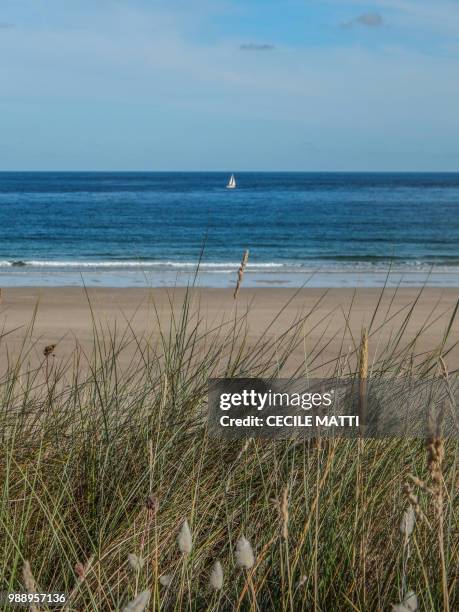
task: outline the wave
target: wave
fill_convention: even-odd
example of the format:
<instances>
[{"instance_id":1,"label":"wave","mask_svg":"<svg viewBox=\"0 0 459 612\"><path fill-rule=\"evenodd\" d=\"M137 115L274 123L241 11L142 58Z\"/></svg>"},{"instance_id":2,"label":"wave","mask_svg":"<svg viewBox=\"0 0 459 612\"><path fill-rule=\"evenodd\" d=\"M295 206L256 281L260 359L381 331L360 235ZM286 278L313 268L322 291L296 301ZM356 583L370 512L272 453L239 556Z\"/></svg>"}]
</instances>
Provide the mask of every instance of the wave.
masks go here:
<instances>
[{"instance_id":1,"label":"wave","mask_svg":"<svg viewBox=\"0 0 459 612\"><path fill-rule=\"evenodd\" d=\"M118 269L128 268L149 269L162 269L166 268L177 269L194 269L198 266L198 262L153 261L131 260L89 261L85 261L71 260L67 261L55 260L0 260L0 268L5 267L22 267L76 269L82 269L86 268L91 269L109 268ZM240 266L240 262L201 262L198 267L206 269L236 269ZM286 264L274 262L269 262L265 263L248 263L247 268L266 269L277 269L285 267Z\"/></svg>"},{"instance_id":2,"label":"wave","mask_svg":"<svg viewBox=\"0 0 459 612\"><path fill-rule=\"evenodd\" d=\"M334 259L308 259L301 262L249 262L247 266L247 273L307 274L326 273L355 273L360 274L385 273L390 269L394 273L419 273L428 274L430 271L459 274L459 260L451 258L440 262L410 259L356 258L338 256ZM114 260L96 260L92 261L84 260L5 260L0 260L0 269L17 269L18 274L45 272L105 272L133 272L168 273L190 272L196 270L198 263L194 261ZM239 268L240 262L203 262L198 265L202 272L216 274L225 274L234 273Z\"/></svg>"},{"instance_id":3,"label":"wave","mask_svg":"<svg viewBox=\"0 0 459 612\"><path fill-rule=\"evenodd\" d=\"M33 259L24 261L19 259L14 261L0 261L0 267L19 266L17 267L32 266L46 268L157 268L161 267L176 268L196 268L198 262L192 261L135 261L131 260L93 261L71 261L39 260ZM240 262L217 262L207 263L203 262L198 266L202 268L232 268L240 266ZM249 263L248 266L255 266L258 268L281 268L286 264L271 262L267 263Z\"/></svg>"}]
</instances>

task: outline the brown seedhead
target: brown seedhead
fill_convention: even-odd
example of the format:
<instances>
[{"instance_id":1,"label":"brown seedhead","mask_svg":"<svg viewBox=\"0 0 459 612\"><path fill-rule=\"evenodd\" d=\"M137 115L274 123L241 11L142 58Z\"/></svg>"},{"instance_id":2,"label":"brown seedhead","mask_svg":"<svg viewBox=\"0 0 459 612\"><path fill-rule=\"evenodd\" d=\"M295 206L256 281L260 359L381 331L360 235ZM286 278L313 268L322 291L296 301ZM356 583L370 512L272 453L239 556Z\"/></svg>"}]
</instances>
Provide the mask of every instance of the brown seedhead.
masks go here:
<instances>
[{"instance_id":1,"label":"brown seedhead","mask_svg":"<svg viewBox=\"0 0 459 612\"><path fill-rule=\"evenodd\" d=\"M50 356L54 356L54 351L56 347L56 344L50 344L45 347L43 351L43 355L47 358Z\"/></svg>"}]
</instances>

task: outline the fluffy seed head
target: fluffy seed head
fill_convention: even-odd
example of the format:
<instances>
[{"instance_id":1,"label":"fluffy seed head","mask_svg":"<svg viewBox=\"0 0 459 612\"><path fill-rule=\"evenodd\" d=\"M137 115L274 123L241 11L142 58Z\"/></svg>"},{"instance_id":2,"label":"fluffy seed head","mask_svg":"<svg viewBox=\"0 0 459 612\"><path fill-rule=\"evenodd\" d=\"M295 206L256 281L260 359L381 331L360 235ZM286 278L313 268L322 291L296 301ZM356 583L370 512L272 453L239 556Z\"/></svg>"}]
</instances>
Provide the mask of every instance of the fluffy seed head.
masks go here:
<instances>
[{"instance_id":1,"label":"fluffy seed head","mask_svg":"<svg viewBox=\"0 0 459 612\"><path fill-rule=\"evenodd\" d=\"M147 606L150 598L150 590L146 590L139 594L139 596L134 599L123 608L123 612L143 612Z\"/></svg>"},{"instance_id":2,"label":"fluffy seed head","mask_svg":"<svg viewBox=\"0 0 459 612\"><path fill-rule=\"evenodd\" d=\"M23 565L23 574L24 584L28 592L28 593L32 593L36 592L35 581L32 574L29 561L26 560Z\"/></svg>"},{"instance_id":3,"label":"fluffy seed head","mask_svg":"<svg viewBox=\"0 0 459 612\"><path fill-rule=\"evenodd\" d=\"M403 600L404 605L411 611L409 612L415 612L418 608L418 600L416 595L413 591L409 591L406 595Z\"/></svg>"},{"instance_id":4,"label":"fluffy seed head","mask_svg":"<svg viewBox=\"0 0 459 612\"><path fill-rule=\"evenodd\" d=\"M128 554L128 562L131 568L135 571L141 571L141 570L144 566L145 561L142 557L138 556L133 553L129 553L131 554Z\"/></svg>"},{"instance_id":5,"label":"fluffy seed head","mask_svg":"<svg viewBox=\"0 0 459 612\"><path fill-rule=\"evenodd\" d=\"M418 609L418 600L416 595L413 591L409 591L405 596L400 604L393 605L392 608L393 612L416 612Z\"/></svg>"},{"instance_id":6,"label":"fluffy seed head","mask_svg":"<svg viewBox=\"0 0 459 612\"><path fill-rule=\"evenodd\" d=\"M165 575L161 575L159 579L161 585L167 587L171 584L172 580L172 575L168 574L163 574Z\"/></svg>"},{"instance_id":7,"label":"fluffy seed head","mask_svg":"<svg viewBox=\"0 0 459 612\"><path fill-rule=\"evenodd\" d=\"M414 529L415 523L415 514L413 506L409 505L407 510L404 513L400 525L400 529L401 533L406 537L404 538L409 538L412 533Z\"/></svg>"},{"instance_id":8,"label":"fluffy seed head","mask_svg":"<svg viewBox=\"0 0 459 612\"><path fill-rule=\"evenodd\" d=\"M218 590L222 589L223 583L223 570L220 562L217 560L214 564L211 571L209 581L210 585L213 589Z\"/></svg>"},{"instance_id":9,"label":"fluffy seed head","mask_svg":"<svg viewBox=\"0 0 459 612\"><path fill-rule=\"evenodd\" d=\"M252 547L249 541L243 536L237 541L236 548L236 562L238 566L244 569L248 569L252 568L255 562L255 559Z\"/></svg>"},{"instance_id":10,"label":"fluffy seed head","mask_svg":"<svg viewBox=\"0 0 459 612\"><path fill-rule=\"evenodd\" d=\"M190 554L192 549L192 537L188 522L189 521L185 520L177 537L177 541L180 551L184 554Z\"/></svg>"}]
</instances>

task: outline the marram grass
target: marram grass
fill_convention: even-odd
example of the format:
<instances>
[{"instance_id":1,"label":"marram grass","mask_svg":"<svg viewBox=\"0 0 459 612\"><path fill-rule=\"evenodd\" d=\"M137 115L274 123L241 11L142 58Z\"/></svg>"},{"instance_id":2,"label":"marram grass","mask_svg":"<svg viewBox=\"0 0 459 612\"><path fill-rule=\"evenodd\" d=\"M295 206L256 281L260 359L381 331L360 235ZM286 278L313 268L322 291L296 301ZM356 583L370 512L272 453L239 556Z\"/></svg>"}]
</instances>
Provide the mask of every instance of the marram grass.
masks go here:
<instances>
[{"instance_id":1,"label":"marram grass","mask_svg":"<svg viewBox=\"0 0 459 612\"><path fill-rule=\"evenodd\" d=\"M189 291L179 315L171 309L171 325L162 330L156 320L151 323L151 336L136 337L128 323L124 330L107 330L94 320L94 352L89 357L76 347L73 357L60 361L58 347L39 364L32 365L30 331L18 358L8 361L0 386L1 426L0 591L59 591L70 595L66 610L390 610L392 606L419 606L419 610L459 610L458 573L459 561L458 442L433 437L426 448L422 441L403 440L311 442L247 440L236 443L209 439L206 430L206 384L210 376L281 376L294 350L305 343L309 313L299 317L276 339L268 333L249 345L245 335L246 319L235 302L234 318L208 330ZM403 329L395 330L392 342L373 353L379 328L390 323L390 317L363 332L361 347L349 335L341 344L351 347L329 364L329 370L362 377L374 372L426 376L437 368L441 355L447 363L456 324L452 316L437 350L429 354L416 355L416 338L403 341ZM292 376L313 375L323 347L318 343L300 366L289 366ZM121 356L128 351L130 365L121 367Z\"/></svg>"}]
</instances>

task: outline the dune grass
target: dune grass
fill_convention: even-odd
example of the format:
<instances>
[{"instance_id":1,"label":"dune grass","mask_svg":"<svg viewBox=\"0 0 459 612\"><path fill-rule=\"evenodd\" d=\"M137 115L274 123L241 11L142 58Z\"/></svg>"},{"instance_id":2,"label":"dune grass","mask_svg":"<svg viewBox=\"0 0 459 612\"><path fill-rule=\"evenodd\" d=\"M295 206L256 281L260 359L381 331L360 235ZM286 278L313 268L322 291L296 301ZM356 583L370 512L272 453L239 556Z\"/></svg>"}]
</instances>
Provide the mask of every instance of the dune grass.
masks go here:
<instances>
[{"instance_id":1,"label":"dune grass","mask_svg":"<svg viewBox=\"0 0 459 612\"><path fill-rule=\"evenodd\" d=\"M171 304L170 325L160 326L159 317L151 322L151 336L136 336L129 321L114 330L93 319L94 350L88 356L76 345L74 354L65 361L48 354L37 364L30 358L37 347L30 340L32 321L19 356L9 359L0 383L1 482L0 533L0 591L26 591L24 568L28 568L38 591L67 593L67 610L118 610L149 590L136 609L165 610L389 610L414 591L422 610L459 610L458 573L459 562L458 441L438 439L434 459L422 440L389 440L279 441L249 440L230 443L209 438L206 431L207 380L220 374L229 377L282 376L295 349L309 343L311 311L300 315L276 338L269 329L255 342L248 342L246 312L235 306L233 317L209 328L192 288L178 309ZM415 308L414 302L385 347L377 341L382 327L392 325L393 312L372 316L368 331L372 373L428 375L445 363L454 344L455 311L445 323L445 333L434 353L417 354L418 341L429 322L412 339L404 331ZM338 371L357 376L362 348L347 327L344 312L342 350L326 367L330 375ZM289 376L313 375L321 363L325 341L313 345L301 364L290 365ZM405 513L412 508L414 520L411 532L407 534ZM8 337L5 332L0 349L5 358ZM121 367L120 358L127 351L130 365Z\"/></svg>"}]
</instances>

